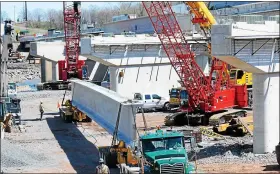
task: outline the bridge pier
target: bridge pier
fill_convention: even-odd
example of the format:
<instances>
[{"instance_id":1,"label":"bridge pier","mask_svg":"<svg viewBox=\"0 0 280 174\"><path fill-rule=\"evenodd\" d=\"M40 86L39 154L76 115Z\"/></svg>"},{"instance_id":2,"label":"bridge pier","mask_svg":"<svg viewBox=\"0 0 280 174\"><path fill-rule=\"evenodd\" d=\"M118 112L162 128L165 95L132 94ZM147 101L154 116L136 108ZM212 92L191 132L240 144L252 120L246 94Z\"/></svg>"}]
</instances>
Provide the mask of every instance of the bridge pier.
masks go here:
<instances>
[{"instance_id":1,"label":"bridge pier","mask_svg":"<svg viewBox=\"0 0 280 174\"><path fill-rule=\"evenodd\" d=\"M279 127L280 123L279 114L279 72L275 72L273 73L253 74L253 82L254 86L253 89L253 111L254 115L253 119L254 123L253 151L256 154L262 154L268 152L272 152L275 150L275 146L279 143Z\"/></svg>"}]
</instances>

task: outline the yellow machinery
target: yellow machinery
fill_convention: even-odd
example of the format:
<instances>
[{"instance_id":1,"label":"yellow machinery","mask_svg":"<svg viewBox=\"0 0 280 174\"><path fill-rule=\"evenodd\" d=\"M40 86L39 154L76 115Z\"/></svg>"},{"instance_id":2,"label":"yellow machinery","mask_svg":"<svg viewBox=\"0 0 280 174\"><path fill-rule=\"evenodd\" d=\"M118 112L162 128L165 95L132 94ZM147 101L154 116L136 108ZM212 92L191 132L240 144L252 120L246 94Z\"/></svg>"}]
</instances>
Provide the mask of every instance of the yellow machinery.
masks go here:
<instances>
[{"instance_id":1,"label":"yellow machinery","mask_svg":"<svg viewBox=\"0 0 280 174\"><path fill-rule=\"evenodd\" d=\"M77 108L73 106L70 100L66 100L64 104L64 101L66 92L66 90L63 98L61 107L59 107L59 110L61 118L66 122L78 121L81 122L91 122L91 119L84 113Z\"/></svg>"},{"instance_id":2,"label":"yellow machinery","mask_svg":"<svg viewBox=\"0 0 280 174\"><path fill-rule=\"evenodd\" d=\"M249 73L239 69L232 68L231 70L230 68L230 84L237 84L241 85L246 84L248 93L248 105L251 109L253 106L253 90L252 92L253 86L253 82L252 73Z\"/></svg>"},{"instance_id":3,"label":"yellow machinery","mask_svg":"<svg viewBox=\"0 0 280 174\"><path fill-rule=\"evenodd\" d=\"M184 87L175 87L177 88L172 88L169 92L169 97L170 97L169 101L170 105L171 108L178 107L181 105L181 95L180 95L182 90L186 90L185 89Z\"/></svg>"},{"instance_id":4,"label":"yellow machinery","mask_svg":"<svg viewBox=\"0 0 280 174\"><path fill-rule=\"evenodd\" d=\"M233 84L239 84L241 85L246 84L248 88L252 88L253 83L252 78L252 73L249 73L239 69L230 69L230 83Z\"/></svg>"},{"instance_id":5,"label":"yellow machinery","mask_svg":"<svg viewBox=\"0 0 280 174\"><path fill-rule=\"evenodd\" d=\"M118 164L122 164L123 163L128 165L137 166L139 162L139 161L132 151L130 147L127 147L124 141L119 141L119 143L115 145L111 146L107 146L99 147L100 156L105 160L107 165L110 167L114 167Z\"/></svg>"},{"instance_id":6,"label":"yellow machinery","mask_svg":"<svg viewBox=\"0 0 280 174\"><path fill-rule=\"evenodd\" d=\"M236 135L243 136L243 135L248 133L251 135L253 135L253 116L251 115L252 116L242 117L236 117L232 118L229 122L225 123L223 123L219 125L213 127L213 131L217 133L231 135Z\"/></svg>"}]
</instances>

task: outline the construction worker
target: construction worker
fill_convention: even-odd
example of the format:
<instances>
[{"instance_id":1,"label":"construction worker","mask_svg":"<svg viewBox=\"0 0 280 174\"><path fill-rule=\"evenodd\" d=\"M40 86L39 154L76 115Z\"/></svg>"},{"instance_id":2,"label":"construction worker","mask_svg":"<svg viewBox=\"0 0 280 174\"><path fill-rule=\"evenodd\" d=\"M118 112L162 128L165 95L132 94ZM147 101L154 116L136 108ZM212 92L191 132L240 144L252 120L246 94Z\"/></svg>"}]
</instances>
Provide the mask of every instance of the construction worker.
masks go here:
<instances>
[{"instance_id":1,"label":"construction worker","mask_svg":"<svg viewBox=\"0 0 280 174\"><path fill-rule=\"evenodd\" d=\"M107 165L104 164L104 160L101 158L100 157L99 164L96 168L96 174L110 174L110 171Z\"/></svg>"},{"instance_id":2,"label":"construction worker","mask_svg":"<svg viewBox=\"0 0 280 174\"><path fill-rule=\"evenodd\" d=\"M43 104L44 103L40 102L39 109L41 115L40 118L41 122L42 120L43 115L44 113Z\"/></svg>"}]
</instances>

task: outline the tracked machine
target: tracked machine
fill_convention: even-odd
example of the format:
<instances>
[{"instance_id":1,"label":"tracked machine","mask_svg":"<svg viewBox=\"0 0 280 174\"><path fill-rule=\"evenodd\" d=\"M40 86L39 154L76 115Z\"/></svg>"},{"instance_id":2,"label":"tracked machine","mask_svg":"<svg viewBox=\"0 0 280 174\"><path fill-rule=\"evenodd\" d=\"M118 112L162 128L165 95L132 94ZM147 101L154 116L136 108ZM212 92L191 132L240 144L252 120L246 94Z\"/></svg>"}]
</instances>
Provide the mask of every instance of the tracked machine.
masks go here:
<instances>
[{"instance_id":1,"label":"tracked machine","mask_svg":"<svg viewBox=\"0 0 280 174\"><path fill-rule=\"evenodd\" d=\"M73 78L84 79L88 79L87 71L87 67L83 60L79 60L80 48L79 43L80 45L80 31L81 11L80 6L82 2L75 1L70 4L67 2L63 2L64 25L65 43L65 60L58 61L58 67L59 81L42 83L43 84L38 84L38 89L41 90L47 89L50 90L55 89L59 89L63 90L65 89L69 89L70 82L69 79Z\"/></svg>"},{"instance_id":2,"label":"tracked machine","mask_svg":"<svg viewBox=\"0 0 280 174\"><path fill-rule=\"evenodd\" d=\"M187 99L185 106L181 105L180 112L167 116L165 121L166 125L204 124L216 124L225 121L223 116L236 115L241 116L241 117L246 115L246 111L242 110L227 110L236 106L238 106L242 108L247 106L247 89L246 85L230 85L229 80L229 76L227 72L227 66L228 65L212 56L212 64L209 76L205 76L203 72L195 61L195 54L185 38L169 3L167 2L143 2L143 5L146 11L166 53L173 67L177 73L182 83L188 94L186 99ZM210 28L215 21L211 13L205 12L208 10L204 3L202 4L195 2L187 2L193 14L194 14L193 23L199 23L205 32L206 36L209 36ZM211 46L209 42L208 48L211 50ZM215 80L211 79L215 76Z\"/></svg>"}]
</instances>

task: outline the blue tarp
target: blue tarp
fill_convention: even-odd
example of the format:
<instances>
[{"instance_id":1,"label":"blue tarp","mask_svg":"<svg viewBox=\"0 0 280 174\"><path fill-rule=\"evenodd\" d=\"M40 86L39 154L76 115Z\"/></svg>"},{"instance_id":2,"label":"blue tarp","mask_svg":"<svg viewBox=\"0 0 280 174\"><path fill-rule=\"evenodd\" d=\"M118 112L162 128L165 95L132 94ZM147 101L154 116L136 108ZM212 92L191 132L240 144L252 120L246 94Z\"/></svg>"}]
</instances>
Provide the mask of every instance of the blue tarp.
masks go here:
<instances>
[{"instance_id":1,"label":"blue tarp","mask_svg":"<svg viewBox=\"0 0 280 174\"><path fill-rule=\"evenodd\" d=\"M34 79L32 80L26 80L22 82L18 83L16 83L16 86L19 87L28 86L30 90L27 91L37 91L37 84L40 83L40 79ZM21 92L25 92L23 91L18 91Z\"/></svg>"}]
</instances>

